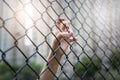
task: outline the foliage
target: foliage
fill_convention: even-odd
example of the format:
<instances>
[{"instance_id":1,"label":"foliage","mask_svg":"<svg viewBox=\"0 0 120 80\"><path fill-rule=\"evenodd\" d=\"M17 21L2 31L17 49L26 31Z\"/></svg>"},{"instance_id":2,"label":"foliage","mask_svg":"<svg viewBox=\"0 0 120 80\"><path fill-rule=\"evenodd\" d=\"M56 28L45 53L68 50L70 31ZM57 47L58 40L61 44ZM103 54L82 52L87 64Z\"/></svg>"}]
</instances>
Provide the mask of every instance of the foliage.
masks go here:
<instances>
[{"instance_id":1,"label":"foliage","mask_svg":"<svg viewBox=\"0 0 120 80\"><path fill-rule=\"evenodd\" d=\"M91 58L90 56L89 58L85 56L86 57L84 57L79 61L78 62L75 66L74 68L75 72L75 74L83 79L88 80L93 80L93 76L95 79L96 80L107 80L105 79L110 80L120 80L120 74L119 76L120 66L120 51L116 50L114 50L109 57L109 59L108 63L109 69L105 70L104 67L105 69L104 65L102 69L102 62L100 65L100 61L101 59L96 58L98 57Z\"/></svg>"},{"instance_id":2,"label":"foliage","mask_svg":"<svg viewBox=\"0 0 120 80\"><path fill-rule=\"evenodd\" d=\"M115 69L120 67L120 51L116 50L117 51L112 51L114 52L110 55L110 59L111 59L109 62L109 64L113 67L111 68Z\"/></svg>"},{"instance_id":3,"label":"foliage","mask_svg":"<svg viewBox=\"0 0 120 80\"><path fill-rule=\"evenodd\" d=\"M18 75L16 76L18 80L36 80L37 77L33 71L27 66L23 68L22 71L18 72ZM12 70L4 63L0 64L0 80L12 80L14 76L14 74ZM40 71L42 67L40 65L33 63L28 64L39 74ZM13 67L15 71L16 71L20 69L19 65L15 65L11 66Z\"/></svg>"},{"instance_id":4,"label":"foliage","mask_svg":"<svg viewBox=\"0 0 120 80\"><path fill-rule=\"evenodd\" d=\"M93 76L98 70L100 67L100 60L97 58L96 57L94 58L83 57L81 60L81 61L78 62L75 66L75 73L78 75L83 77L83 74L85 78L89 78Z\"/></svg>"},{"instance_id":5,"label":"foliage","mask_svg":"<svg viewBox=\"0 0 120 80\"><path fill-rule=\"evenodd\" d=\"M96 79L97 80L120 80L120 75L119 75L117 70L110 69L107 73L105 70L101 70L100 72L95 75ZM100 75L100 73L101 73L101 74Z\"/></svg>"}]
</instances>

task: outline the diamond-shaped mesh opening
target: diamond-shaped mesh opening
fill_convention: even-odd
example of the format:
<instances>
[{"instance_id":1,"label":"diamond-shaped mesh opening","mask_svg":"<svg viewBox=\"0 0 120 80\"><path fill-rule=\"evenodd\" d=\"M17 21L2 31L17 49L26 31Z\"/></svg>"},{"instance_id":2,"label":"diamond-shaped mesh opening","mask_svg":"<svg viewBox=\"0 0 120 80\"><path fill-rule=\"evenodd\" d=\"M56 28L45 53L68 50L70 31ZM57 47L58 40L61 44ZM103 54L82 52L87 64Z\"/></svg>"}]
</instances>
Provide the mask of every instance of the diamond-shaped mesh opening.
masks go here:
<instances>
[{"instance_id":1,"label":"diamond-shaped mesh opening","mask_svg":"<svg viewBox=\"0 0 120 80\"><path fill-rule=\"evenodd\" d=\"M1 46L0 44L0 50L5 51L9 50L10 49L14 46L15 39L14 39L13 35L9 34L9 33L6 29L2 28L0 29L1 35L1 39L0 37L1 43L0 41ZM3 35L3 36L2 37L2 35ZM6 36L7 36L7 37L6 38Z\"/></svg>"},{"instance_id":2,"label":"diamond-shaped mesh opening","mask_svg":"<svg viewBox=\"0 0 120 80\"><path fill-rule=\"evenodd\" d=\"M7 5L9 4L5 3L7 2L2 0L1 3L2 3L1 6L1 12L2 10L1 16L0 16L3 20L8 19L12 17L13 17L13 14L14 16L12 9ZM8 15L5 15L6 13L7 10L9 13ZM3 8L4 8L4 9L3 10Z\"/></svg>"},{"instance_id":3,"label":"diamond-shaped mesh opening","mask_svg":"<svg viewBox=\"0 0 120 80\"><path fill-rule=\"evenodd\" d=\"M21 52L23 51L20 51L20 49L16 47L13 48L5 53L2 54L3 58L2 56L3 60L4 60L10 65L13 67L15 66L13 65L23 65L26 60L27 60L27 56L26 55Z\"/></svg>"},{"instance_id":4,"label":"diamond-shaped mesh opening","mask_svg":"<svg viewBox=\"0 0 120 80\"><path fill-rule=\"evenodd\" d=\"M11 33L12 36L14 36L14 38L18 39L19 38L25 34L25 30L14 18L10 18L12 19L6 21L5 23L5 27L7 31L8 29L9 33Z\"/></svg>"},{"instance_id":5,"label":"diamond-shaped mesh opening","mask_svg":"<svg viewBox=\"0 0 120 80\"><path fill-rule=\"evenodd\" d=\"M28 36L25 36L20 39L18 41L17 47L21 50L21 54L22 53L27 56L29 57L31 54L35 52L36 46L33 42ZM26 54L24 54L24 53L25 53Z\"/></svg>"}]
</instances>

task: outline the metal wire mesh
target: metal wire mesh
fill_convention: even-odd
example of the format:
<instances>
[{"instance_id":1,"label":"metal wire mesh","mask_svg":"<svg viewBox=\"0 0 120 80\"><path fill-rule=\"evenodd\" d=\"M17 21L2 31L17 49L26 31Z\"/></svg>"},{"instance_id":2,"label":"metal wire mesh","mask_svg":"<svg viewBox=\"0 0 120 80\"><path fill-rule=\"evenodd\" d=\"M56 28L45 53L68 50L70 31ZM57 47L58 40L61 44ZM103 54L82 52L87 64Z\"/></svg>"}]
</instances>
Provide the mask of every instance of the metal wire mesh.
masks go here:
<instances>
[{"instance_id":1,"label":"metal wire mesh","mask_svg":"<svg viewBox=\"0 0 120 80\"><path fill-rule=\"evenodd\" d=\"M119 30L120 30L119 26L120 16L119 5L120 1L118 0L63 0L0 0L0 57L0 80L29 80L31 79L24 77L28 75L22 72L25 71L32 75L33 79L39 79L41 67L43 63L47 62L46 58L51 48L51 41L55 36L53 32L55 26L55 21L61 16L65 18L70 21L72 29L74 30L74 36L78 36L78 41L71 44L70 43L70 47L65 54L61 62L59 62L60 66L57 74L53 74L56 80L120 80L120 71L119 73L120 67L120 35ZM34 65L33 67L34 63L40 65L38 70ZM20 74L24 74L23 75L22 79Z\"/></svg>"}]
</instances>

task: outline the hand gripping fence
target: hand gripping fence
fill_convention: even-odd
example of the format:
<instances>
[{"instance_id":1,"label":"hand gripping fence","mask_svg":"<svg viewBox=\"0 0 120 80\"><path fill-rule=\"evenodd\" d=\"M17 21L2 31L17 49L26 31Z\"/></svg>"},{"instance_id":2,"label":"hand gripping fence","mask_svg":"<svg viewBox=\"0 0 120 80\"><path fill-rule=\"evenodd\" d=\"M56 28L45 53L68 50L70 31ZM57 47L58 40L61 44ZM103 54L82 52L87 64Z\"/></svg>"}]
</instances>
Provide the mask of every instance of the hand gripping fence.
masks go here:
<instances>
[{"instance_id":1,"label":"hand gripping fence","mask_svg":"<svg viewBox=\"0 0 120 80\"><path fill-rule=\"evenodd\" d=\"M50 50L51 50L55 53L60 46L54 51L51 46L52 39L57 37L54 34L54 30L56 26L56 20L60 18L60 17L64 17L65 19L70 21L70 26L74 31L73 37L78 37L78 40L70 44L69 43L69 48L64 54L61 61L57 60L54 54L51 61L54 57L59 64L59 69L55 75L48 66L46 69L49 69L54 76L56 80L120 80L120 26L119 21L120 23L120 5L119 7L120 1L118 0L0 0L0 80L36 80L36 79L40 80L41 75L41 71L44 63L50 63L46 59Z\"/></svg>"}]
</instances>

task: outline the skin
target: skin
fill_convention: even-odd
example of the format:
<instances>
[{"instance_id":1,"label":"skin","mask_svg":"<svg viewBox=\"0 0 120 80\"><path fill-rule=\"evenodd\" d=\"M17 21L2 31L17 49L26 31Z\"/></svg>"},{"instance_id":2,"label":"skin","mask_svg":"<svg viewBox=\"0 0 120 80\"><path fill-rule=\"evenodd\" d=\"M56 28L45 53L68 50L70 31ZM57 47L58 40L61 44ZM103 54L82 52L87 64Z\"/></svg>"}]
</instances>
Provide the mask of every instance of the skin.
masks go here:
<instances>
[{"instance_id":1,"label":"skin","mask_svg":"<svg viewBox=\"0 0 120 80\"><path fill-rule=\"evenodd\" d=\"M47 62L45 63L42 71L40 76L40 80L54 80L55 75L57 72L58 68L60 64L59 61L60 63L61 58L65 53L65 52L68 48L70 43L76 41L76 38L73 38L73 33L69 26L70 26L70 23L63 18L61 18L56 21L56 25L55 36L56 36L53 41L52 45L52 49L51 49L47 58ZM71 31L66 30L68 29Z\"/></svg>"}]
</instances>

